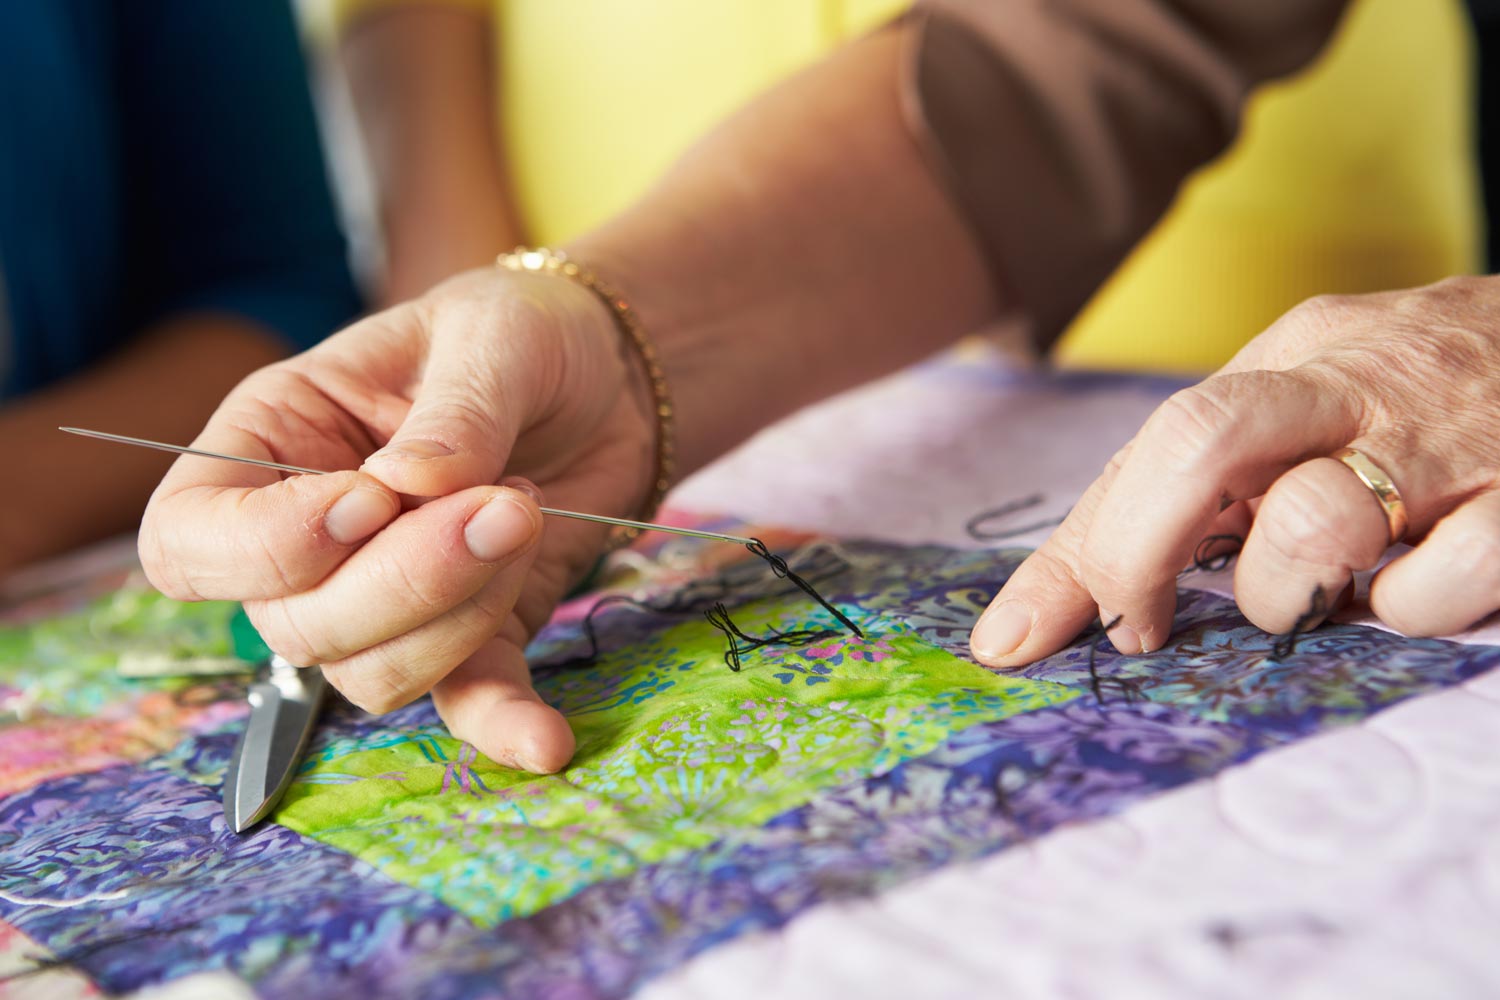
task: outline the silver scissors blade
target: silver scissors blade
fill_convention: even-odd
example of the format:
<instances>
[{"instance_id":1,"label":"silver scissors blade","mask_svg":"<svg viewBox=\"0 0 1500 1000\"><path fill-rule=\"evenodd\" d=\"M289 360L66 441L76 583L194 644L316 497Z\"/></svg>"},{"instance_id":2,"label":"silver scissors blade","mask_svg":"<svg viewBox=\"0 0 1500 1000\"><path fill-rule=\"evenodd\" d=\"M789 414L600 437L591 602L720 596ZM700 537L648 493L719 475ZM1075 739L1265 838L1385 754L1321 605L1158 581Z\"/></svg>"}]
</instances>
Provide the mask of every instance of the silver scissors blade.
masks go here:
<instances>
[{"instance_id":1,"label":"silver scissors blade","mask_svg":"<svg viewBox=\"0 0 1500 1000\"><path fill-rule=\"evenodd\" d=\"M275 808L290 783L312 733L327 683L319 667L299 668L275 654L249 690L250 713L230 762L223 789L223 805L229 825L239 834L267 816Z\"/></svg>"}]
</instances>

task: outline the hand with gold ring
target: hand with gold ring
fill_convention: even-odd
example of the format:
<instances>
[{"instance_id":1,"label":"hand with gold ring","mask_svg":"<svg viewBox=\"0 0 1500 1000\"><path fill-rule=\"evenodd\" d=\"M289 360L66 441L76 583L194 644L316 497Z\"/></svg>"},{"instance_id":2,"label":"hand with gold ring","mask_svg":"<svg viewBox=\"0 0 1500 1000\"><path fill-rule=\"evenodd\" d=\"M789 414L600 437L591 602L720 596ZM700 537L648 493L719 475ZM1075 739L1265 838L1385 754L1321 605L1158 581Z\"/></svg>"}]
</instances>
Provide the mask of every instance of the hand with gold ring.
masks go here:
<instances>
[{"instance_id":1,"label":"hand with gold ring","mask_svg":"<svg viewBox=\"0 0 1500 1000\"><path fill-rule=\"evenodd\" d=\"M1212 377L1167 399L1096 480L1053 536L1017 570L973 630L971 645L978 659L993 666L1022 665L1058 650L1096 618L1118 623L1108 632L1116 647L1131 654L1158 649L1171 634L1178 575L1207 536L1233 533L1245 539L1235 570L1235 596L1246 617L1268 632L1285 633L1305 617L1317 593L1332 610L1351 593L1353 574L1376 567L1396 541L1413 544L1374 576L1369 597L1374 611L1387 625L1410 635L1442 635L1462 630L1500 609L1500 277L1458 278L1410 291L1313 299L1286 314Z\"/></svg>"},{"instance_id":2,"label":"hand with gold ring","mask_svg":"<svg viewBox=\"0 0 1500 1000\"><path fill-rule=\"evenodd\" d=\"M1372 493L1385 515L1389 530L1389 540L1392 545L1402 542L1408 533L1409 520L1404 501L1390 476L1362 452L1353 448L1343 448L1332 456L1347 465Z\"/></svg>"}]
</instances>

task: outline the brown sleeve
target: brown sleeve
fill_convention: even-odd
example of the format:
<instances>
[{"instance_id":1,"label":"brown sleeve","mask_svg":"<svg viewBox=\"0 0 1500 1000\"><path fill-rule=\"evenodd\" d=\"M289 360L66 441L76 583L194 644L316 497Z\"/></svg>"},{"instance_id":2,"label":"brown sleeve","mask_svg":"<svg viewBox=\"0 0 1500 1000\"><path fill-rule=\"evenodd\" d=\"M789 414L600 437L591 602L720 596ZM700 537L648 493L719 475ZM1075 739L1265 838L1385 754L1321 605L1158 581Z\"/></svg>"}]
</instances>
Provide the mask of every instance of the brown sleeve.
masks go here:
<instances>
[{"instance_id":1,"label":"brown sleeve","mask_svg":"<svg viewBox=\"0 0 1500 1000\"><path fill-rule=\"evenodd\" d=\"M976 233L1006 300L1024 314L1039 346L1048 347L1098 286L1165 210L1185 175L1223 150L1235 134L1242 102L1253 85L1302 66L1318 52L1336 25L1345 0L926 0L917 11L904 96L910 119L934 166Z\"/></svg>"}]
</instances>

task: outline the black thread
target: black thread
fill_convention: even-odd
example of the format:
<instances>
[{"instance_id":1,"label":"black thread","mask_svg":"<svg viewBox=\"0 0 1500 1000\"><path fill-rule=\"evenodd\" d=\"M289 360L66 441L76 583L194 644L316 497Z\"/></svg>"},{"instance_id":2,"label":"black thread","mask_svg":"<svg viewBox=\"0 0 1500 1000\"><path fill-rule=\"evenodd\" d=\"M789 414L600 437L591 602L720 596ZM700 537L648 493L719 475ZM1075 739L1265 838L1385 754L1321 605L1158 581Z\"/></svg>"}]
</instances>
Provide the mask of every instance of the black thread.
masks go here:
<instances>
[{"instance_id":1,"label":"black thread","mask_svg":"<svg viewBox=\"0 0 1500 1000\"><path fill-rule=\"evenodd\" d=\"M1192 568L1201 572L1217 572L1228 567L1238 555L1245 541L1243 536L1236 534L1217 534L1204 537L1194 551ZM1207 550L1217 542L1234 542L1234 547L1212 555L1207 555Z\"/></svg>"},{"instance_id":2,"label":"black thread","mask_svg":"<svg viewBox=\"0 0 1500 1000\"><path fill-rule=\"evenodd\" d=\"M1031 841L1031 833L1024 821L1024 817L1014 809L1013 798L1051 777L1053 772L1065 761L1060 753L1032 769L1018 764L1003 766L998 772L992 785L996 796L995 811L1012 825L1021 842ZM1020 773L1022 780L1007 792L1004 786L1006 773ZM1074 782L1083 775L1074 773L1067 780Z\"/></svg>"},{"instance_id":3,"label":"black thread","mask_svg":"<svg viewBox=\"0 0 1500 1000\"><path fill-rule=\"evenodd\" d=\"M1106 639L1110 631L1122 623L1124 615L1116 617L1106 624L1099 620L1101 627L1098 632L1088 638L1088 650L1087 667L1090 678L1090 687L1098 706L1102 707L1107 703L1102 692L1105 687L1112 687L1119 690L1127 704L1131 703L1138 697L1143 697L1137 681L1133 678L1113 677L1103 677L1098 673L1096 660L1101 645Z\"/></svg>"},{"instance_id":4,"label":"black thread","mask_svg":"<svg viewBox=\"0 0 1500 1000\"><path fill-rule=\"evenodd\" d=\"M681 599L683 592L679 591L672 600L654 602L637 599L624 594L607 594L597 599L590 607L581 620L581 627L589 645L589 651L546 666L552 670L562 670L589 665L597 661L602 656L602 648L594 617L609 606L625 605L646 613L672 616L696 612L700 609Z\"/></svg>"},{"instance_id":5,"label":"black thread","mask_svg":"<svg viewBox=\"0 0 1500 1000\"><path fill-rule=\"evenodd\" d=\"M1096 659L1100 643L1106 639L1109 631L1120 624L1123 620L1123 616L1118 616L1106 625L1100 620L1102 627L1097 635L1090 637L1087 664L1090 680L1090 685L1097 704L1102 706L1104 703L1101 691L1101 680L1096 668Z\"/></svg>"},{"instance_id":6,"label":"black thread","mask_svg":"<svg viewBox=\"0 0 1500 1000\"><path fill-rule=\"evenodd\" d=\"M735 636L739 631L730 618L726 607L721 603L717 603L712 607L702 613L711 625L725 634L727 646L723 659L733 672L739 672L742 668L742 662Z\"/></svg>"},{"instance_id":7,"label":"black thread","mask_svg":"<svg viewBox=\"0 0 1500 1000\"><path fill-rule=\"evenodd\" d=\"M1019 826L1016 820L1016 815L1010 803L1009 794L1004 786L1005 778L1008 768L1002 767L997 773L993 786L995 797L995 811L1013 825Z\"/></svg>"},{"instance_id":8,"label":"black thread","mask_svg":"<svg viewBox=\"0 0 1500 1000\"><path fill-rule=\"evenodd\" d=\"M672 613L671 608L654 605L648 602L635 599L623 594L609 594L598 599L588 610L582 620L582 627L590 646L589 656L578 659L597 660L601 653L598 635L594 623L594 616L608 606L623 604L648 612L667 614Z\"/></svg>"},{"instance_id":9,"label":"black thread","mask_svg":"<svg viewBox=\"0 0 1500 1000\"><path fill-rule=\"evenodd\" d=\"M1315 586L1311 595L1308 609L1298 617L1289 631L1279 636L1272 648L1274 658L1279 660L1294 655L1299 637L1311 631L1321 623L1330 611L1327 597L1321 586Z\"/></svg>"},{"instance_id":10,"label":"black thread","mask_svg":"<svg viewBox=\"0 0 1500 1000\"><path fill-rule=\"evenodd\" d=\"M760 539L752 537L751 541L745 544L745 548L753 554L766 561L776 576L790 581L824 608L850 632L860 639L864 638L864 632L850 619L830 603L806 580L790 569L784 559L771 553Z\"/></svg>"},{"instance_id":11,"label":"black thread","mask_svg":"<svg viewBox=\"0 0 1500 1000\"><path fill-rule=\"evenodd\" d=\"M731 671L739 672L742 668L741 652L749 652L772 644L799 647L834 638L839 635L838 631L829 629L819 630L805 629L782 632L772 629L768 636L751 636L744 632L733 620L726 606L721 601L703 613L711 625L725 634L728 645L724 658Z\"/></svg>"},{"instance_id":12,"label":"black thread","mask_svg":"<svg viewBox=\"0 0 1500 1000\"><path fill-rule=\"evenodd\" d=\"M1278 934L1306 934L1318 937L1334 936L1340 933L1339 928L1311 914L1291 913L1262 920L1257 923L1235 923L1227 919L1210 922L1204 928L1204 935L1227 951L1233 951L1254 938Z\"/></svg>"},{"instance_id":13,"label":"black thread","mask_svg":"<svg viewBox=\"0 0 1500 1000\"><path fill-rule=\"evenodd\" d=\"M765 637L752 637L743 632L731 619L724 602L733 596L754 599L775 596L782 589L757 587L750 571L756 564L748 563L730 567L710 578L690 582L665 597L655 600L642 600L623 594L607 594L595 601L581 620L581 626L589 645L589 652L548 666L558 670L593 663L603 652L594 616L611 606L625 605L647 613L672 616L701 613L729 638L730 647L725 656L726 663L735 671L742 668L741 653L779 642L796 646L837 637L838 631L797 630ZM771 553L760 539L753 539L746 549L770 565L775 579L785 580L812 597L855 635L862 639L864 632L818 593L808 578L821 582L849 569L849 563L830 548L821 549L830 559L815 564L802 575L792 571L784 559Z\"/></svg>"},{"instance_id":14,"label":"black thread","mask_svg":"<svg viewBox=\"0 0 1500 1000\"><path fill-rule=\"evenodd\" d=\"M1087 664L1090 680L1090 687L1098 706L1107 704L1102 692L1107 688L1118 689L1127 705L1144 696L1139 681L1133 678L1100 675L1097 668L1098 653L1109 632L1121 624L1124 616L1118 616L1108 623L1099 620L1099 631L1088 637L1088 653ZM1195 549L1191 568L1183 571L1216 572L1225 568L1237 557L1245 538L1236 534L1219 534L1204 537ZM1207 550L1218 542L1233 542L1237 547L1210 555Z\"/></svg>"},{"instance_id":15,"label":"black thread","mask_svg":"<svg viewBox=\"0 0 1500 1000\"><path fill-rule=\"evenodd\" d=\"M1041 494L1034 494L1030 496L1007 502L974 515L965 525L965 530L971 539L978 541L996 541L1027 534L1048 527L1054 527L1062 523L1065 517L1046 520L1018 527L994 531L986 530L983 526L985 522L1009 516L1040 505L1046 498Z\"/></svg>"},{"instance_id":16,"label":"black thread","mask_svg":"<svg viewBox=\"0 0 1500 1000\"><path fill-rule=\"evenodd\" d=\"M986 522L999 518L1005 518L1040 505L1046 498L1038 493L1006 502L972 516L965 526L966 533L976 541L995 541L1021 535L1062 523L1067 517L1033 523L1024 526L996 531L987 530L984 526ZM1179 578L1191 572L1217 572L1226 568L1237 558L1245 541L1244 535L1224 533L1203 537L1195 548L1190 567L1179 574ZM1100 646L1109 632L1122 622L1121 616L1108 623L1099 621L1100 630L1088 638L1088 668L1092 693L1100 707L1106 703L1102 692L1111 686L1119 690L1127 703L1143 696L1138 682L1132 678L1103 677L1098 673L1097 658ZM1209 551L1221 543L1234 543L1231 547L1219 552Z\"/></svg>"}]
</instances>

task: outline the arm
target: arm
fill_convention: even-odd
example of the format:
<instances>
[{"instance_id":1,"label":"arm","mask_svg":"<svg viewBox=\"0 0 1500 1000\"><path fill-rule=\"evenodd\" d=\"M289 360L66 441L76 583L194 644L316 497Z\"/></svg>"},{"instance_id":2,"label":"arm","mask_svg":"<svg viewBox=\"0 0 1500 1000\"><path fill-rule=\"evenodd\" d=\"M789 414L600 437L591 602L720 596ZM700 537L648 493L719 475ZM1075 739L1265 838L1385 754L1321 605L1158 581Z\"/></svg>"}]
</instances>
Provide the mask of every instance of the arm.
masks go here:
<instances>
[{"instance_id":1,"label":"arm","mask_svg":"<svg viewBox=\"0 0 1500 1000\"><path fill-rule=\"evenodd\" d=\"M340 54L373 170L380 217L386 240L387 266L381 298L397 303L419 294L449 275L492 261L498 252L523 242L519 216L506 179L493 95L495 84L490 17L479 7L421 3L387 6L365 13L348 27L340 43Z\"/></svg>"},{"instance_id":2,"label":"arm","mask_svg":"<svg viewBox=\"0 0 1500 1000\"><path fill-rule=\"evenodd\" d=\"M916 361L982 325L1006 305L994 296L979 248L954 205L936 180L905 120L900 100L905 30L892 28L864 39L781 85L713 132L633 209L568 249L622 284L661 349L678 405L684 471L691 471L796 407Z\"/></svg>"},{"instance_id":3,"label":"arm","mask_svg":"<svg viewBox=\"0 0 1500 1000\"><path fill-rule=\"evenodd\" d=\"M226 392L252 370L318 340L353 314L357 305L325 180L312 113L289 11L271 3L243 9L177 0L127 5L118 13L117 116L122 146L120 187L129 193L123 237L126 298L116 304L121 346L95 366L14 403L0 414L0 434L22 452L24 475L7 484L0 568L9 568L124 529L138 516L163 465L148 454L84 447L55 433L58 424L83 424L180 442L193 438Z\"/></svg>"},{"instance_id":4,"label":"arm","mask_svg":"<svg viewBox=\"0 0 1500 1000\"><path fill-rule=\"evenodd\" d=\"M1043 351L1166 207L1181 180L1232 140L1241 104L1254 84L1304 65L1327 39L1343 7L1341 0L1230 3L1208 0L1121 4L1112 0L1005 4L941 0L893 29L862 40L773 91L710 135L635 208L577 244L575 255L619 276L660 340L683 403L684 453L690 469L799 405L908 363L993 320L1024 326Z\"/></svg>"},{"instance_id":5,"label":"arm","mask_svg":"<svg viewBox=\"0 0 1500 1000\"><path fill-rule=\"evenodd\" d=\"M187 441L197 433L222 398L244 374L284 356L285 349L273 334L228 315L185 315L163 323L137 337L126 349L83 373L18 400L0 412L0 439L10 442L8 463L23 473L7 478L0 532L0 573L134 527L166 464L163 457L136 449L94 447L56 432L59 425L129 429L129 433L166 441Z\"/></svg>"},{"instance_id":6,"label":"arm","mask_svg":"<svg viewBox=\"0 0 1500 1000\"><path fill-rule=\"evenodd\" d=\"M568 249L624 287L663 351L679 403L684 465L691 470L797 406L907 364L996 318L1029 325L1043 348L1165 208L1182 177L1223 148L1234 135L1240 104L1254 83L1303 65L1327 38L1342 8L1341 0L1224 4L1214 0L999 5L949 0L925 15L861 40L775 89L711 133L635 207ZM386 11L360 28L376 57L411 68L409 103L387 92L379 103L395 112L386 146L392 168L430 148L434 162L406 177L442 177L447 162L457 202L475 197L482 226L498 169L483 157L495 149L474 14L417 6ZM427 87L447 74L455 117L443 119ZM508 243L481 237L470 253L477 264ZM484 140L474 148L444 148L465 141L459 115ZM405 53L398 53L398 27L412 31Z\"/></svg>"},{"instance_id":7,"label":"arm","mask_svg":"<svg viewBox=\"0 0 1500 1000\"><path fill-rule=\"evenodd\" d=\"M157 493L142 528L142 555L152 577L172 597L241 597L268 643L295 662L318 663L353 702L385 711L428 691L450 728L494 759L550 771L565 764L574 745L566 722L532 690L522 649L560 596L599 550L600 532L570 524L514 518L503 537L471 532L478 511L532 510L500 477L524 475L556 506L629 516L643 497L652 447L650 399L631 381L606 309L566 279L484 270L462 276L252 380L228 399L201 439L205 447L357 471L280 481L256 471L180 459ZM676 394L683 471L691 470L794 407L919 358L991 318L1050 315L1066 298L1009 274L1047 273L1036 260L1021 269L967 218L902 109L902 53L916 27L906 21L854 44L760 99L693 150L640 205L568 249L622 287L659 346ZM1030 119L996 118L1015 146L1077 167L1097 149L1059 140L1055 122L1071 122L1080 136L1116 136L1121 123L1055 100ZM1195 135L1203 118L1182 122L1171 108L1223 76L1215 35L1183 29L1191 44L1168 65L1201 64L1206 75L1155 73L1169 110L1125 104L1122 121ZM1096 169L1084 192L1161 188L1160 174L1187 170L1215 147L1201 140L1164 159L1130 127L1119 170ZM1059 269L1106 253L1097 229L1033 232L1036 254ZM1098 55L1107 66L1036 65L1018 77L1023 97L1050 73L1122 74L1134 82L1153 61L1127 46ZM340 430L311 437L284 431L286 415ZM403 514L397 494L439 498ZM1098 27L1086 18L1062 28L1066 38ZM328 614L343 608L382 608L381 616ZM1024 203L1034 192L1011 187L1004 204ZM1223 87L1210 103L1232 105L1239 92ZM1130 228L1124 223L1101 230L1110 241Z\"/></svg>"},{"instance_id":8,"label":"arm","mask_svg":"<svg viewBox=\"0 0 1500 1000\"><path fill-rule=\"evenodd\" d=\"M564 279L491 269L460 275L413 302L372 317L299 357L261 371L230 395L197 443L205 448L352 472L283 480L262 470L200 460L177 462L153 499L142 526L141 559L156 586L177 599L239 598L267 643L295 664L317 664L350 701L373 712L389 711L428 691L451 730L496 761L537 771L558 770L575 745L568 724L531 686L523 649L564 593L596 559L604 533L594 525L538 517L536 497L560 508L631 516L647 493L654 433L650 398L606 308L589 292ZM862 43L801 81L809 101L792 88L773 96L755 127L838 137L833 150L814 142L767 145L746 134L704 152L616 231L575 247L629 282L675 379L684 464L696 467L780 412L928 352L990 312L989 285L968 233L921 165L920 154L901 122L895 86L900 36L889 32ZM814 221L762 215L765 198L776 213L832 213L855 230L821 230ZM682 281L680 298L631 269L648 258ZM874 279L908 291L875 298L863 282ZM698 267L727 253L741 269ZM405 510L400 496L435 498ZM890 243L880 254L863 252L874 240ZM716 233L755 242L734 248ZM740 155L747 170L721 174ZM845 169L850 164L882 163L880 170ZM822 383L807 368L830 366ZM826 340L807 334L831 324Z\"/></svg>"}]
</instances>

